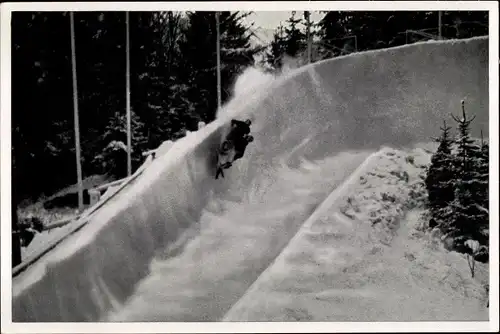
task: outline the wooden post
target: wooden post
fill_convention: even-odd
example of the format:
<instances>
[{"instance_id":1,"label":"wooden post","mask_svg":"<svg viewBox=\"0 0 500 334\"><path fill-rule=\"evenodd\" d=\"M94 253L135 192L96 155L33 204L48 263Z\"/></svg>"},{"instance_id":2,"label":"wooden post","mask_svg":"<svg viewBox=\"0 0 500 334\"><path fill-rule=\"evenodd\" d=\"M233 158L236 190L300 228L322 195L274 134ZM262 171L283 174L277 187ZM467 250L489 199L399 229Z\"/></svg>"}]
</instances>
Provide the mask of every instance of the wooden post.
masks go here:
<instances>
[{"instance_id":1,"label":"wooden post","mask_svg":"<svg viewBox=\"0 0 500 334\"><path fill-rule=\"evenodd\" d=\"M74 23L74 13L70 11L70 23L71 41L72 63L73 94L74 112L74 125L75 139L76 161L77 168L78 188L78 202L79 212L83 211L83 184L82 179L81 156L79 122L78 99L77 85L76 62L75 38Z\"/></svg>"},{"instance_id":2,"label":"wooden post","mask_svg":"<svg viewBox=\"0 0 500 334\"><path fill-rule=\"evenodd\" d=\"M127 174L129 177L132 173L131 152L132 148L132 144L131 121L130 96L130 47L129 38L130 40L129 31L129 13L127 10L126 15L126 102L127 124Z\"/></svg>"},{"instance_id":3,"label":"wooden post","mask_svg":"<svg viewBox=\"0 0 500 334\"><path fill-rule=\"evenodd\" d=\"M89 189L90 205L90 206L94 206L100 199L100 191L99 191L94 188L95 189Z\"/></svg>"},{"instance_id":4,"label":"wooden post","mask_svg":"<svg viewBox=\"0 0 500 334\"><path fill-rule=\"evenodd\" d=\"M220 22L219 17L220 13L216 11L215 15L216 23L216 43L217 65L217 90L218 108L220 111L221 107L221 76L220 55Z\"/></svg>"}]
</instances>

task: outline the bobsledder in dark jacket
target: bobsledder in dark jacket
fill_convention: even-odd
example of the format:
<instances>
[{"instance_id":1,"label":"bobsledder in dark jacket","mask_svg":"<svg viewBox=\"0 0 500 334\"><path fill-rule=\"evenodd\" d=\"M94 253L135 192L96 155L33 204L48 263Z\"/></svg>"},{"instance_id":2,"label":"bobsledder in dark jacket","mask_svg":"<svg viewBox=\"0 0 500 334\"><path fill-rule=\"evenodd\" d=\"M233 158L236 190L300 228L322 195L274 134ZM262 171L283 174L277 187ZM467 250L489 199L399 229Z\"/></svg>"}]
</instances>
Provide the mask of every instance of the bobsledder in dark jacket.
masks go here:
<instances>
[{"instance_id":1,"label":"bobsledder in dark jacket","mask_svg":"<svg viewBox=\"0 0 500 334\"><path fill-rule=\"evenodd\" d=\"M233 162L241 158L244 154L246 148L249 143L253 141L253 137L250 134L250 130L251 120L249 119L242 121L233 119L231 122L232 127L230 132L226 138L226 140L230 142L234 145L235 155L233 159Z\"/></svg>"},{"instance_id":2,"label":"bobsledder in dark jacket","mask_svg":"<svg viewBox=\"0 0 500 334\"><path fill-rule=\"evenodd\" d=\"M234 162L242 157L243 157L245 151L248 144L254 140L253 136L249 135L245 135L243 141L238 141L236 145L234 145L234 155L232 159L232 161L227 161L226 163L222 164L218 170L216 175L216 179L217 179L219 174L220 174L224 175L222 170L230 168ZM227 152L231 148L227 148Z\"/></svg>"},{"instance_id":3,"label":"bobsledder in dark jacket","mask_svg":"<svg viewBox=\"0 0 500 334\"><path fill-rule=\"evenodd\" d=\"M250 130L251 120L249 119L243 121L232 119L231 122L231 129L229 134L227 135L226 140L227 140L231 142L235 145L237 145L240 140L242 142L245 141L245 136L250 134Z\"/></svg>"},{"instance_id":4,"label":"bobsledder in dark jacket","mask_svg":"<svg viewBox=\"0 0 500 334\"><path fill-rule=\"evenodd\" d=\"M232 161L226 163L223 168L230 168L233 162L243 157L245 150L249 143L253 141L254 137L250 135L250 129L251 121L248 119L244 121L237 120L233 119L231 122L231 130L227 136L225 141L222 146L222 152L228 152L232 148L234 148L234 156Z\"/></svg>"},{"instance_id":5,"label":"bobsledder in dark jacket","mask_svg":"<svg viewBox=\"0 0 500 334\"><path fill-rule=\"evenodd\" d=\"M239 142L235 144L235 155L233 159L233 162L243 157L245 150L249 143L253 142L254 139L253 136L249 135L245 135L242 141L237 141Z\"/></svg>"}]
</instances>

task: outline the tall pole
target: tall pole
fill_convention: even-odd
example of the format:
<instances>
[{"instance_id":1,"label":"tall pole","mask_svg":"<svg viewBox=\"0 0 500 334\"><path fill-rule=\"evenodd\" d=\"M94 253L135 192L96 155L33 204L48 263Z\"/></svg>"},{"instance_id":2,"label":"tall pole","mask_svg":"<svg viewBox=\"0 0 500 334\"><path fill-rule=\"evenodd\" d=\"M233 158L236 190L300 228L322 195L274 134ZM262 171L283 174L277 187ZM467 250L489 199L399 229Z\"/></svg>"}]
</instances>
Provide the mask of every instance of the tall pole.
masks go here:
<instances>
[{"instance_id":1,"label":"tall pole","mask_svg":"<svg viewBox=\"0 0 500 334\"><path fill-rule=\"evenodd\" d=\"M308 56L308 62L310 65L312 56L311 57L312 50L311 43L312 45L310 30L310 12L305 10L304 15L306 21L307 33L307 34Z\"/></svg>"},{"instance_id":2,"label":"tall pole","mask_svg":"<svg viewBox=\"0 0 500 334\"><path fill-rule=\"evenodd\" d=\"M219 16L219 12L215 12L216 26L216 43L217 65L217 89L218 109L221 109L221 78L220 57L220 27Z\"/></svg>"},{"instance_id":3,"label":"tall pole","mask_svg":"<svg viewBox=\"0 0 500 334\"><path fill-rule=\"evenodd\" d=\"M76 62L75 40L74 21L74 13L70 11L70 23L71 41L72 63L73 92L74 114L74 126L75 138L76 160L77 171L78 185L78 202L79 212L83 211L83 184L82 179L81 156L79 122L78 99L77 85Z\"/></svg>"},{"instance_id":4,"label":"tall pole","mask_svg":"<svg viewBox=\"0 0 500 334\"><path fill-rule=\"evenodd\" d=\"M132 173L131 154L132 144L131 136L132 138L131 127L131 120L130 97L130 47L129 38L130 40L129 31L129 13L127 10L126 15L126 102L127 124L127 172L129 177Z\"/></svg>"},{"instance_id":5,"label":"tall pole","mask_svg":"<svg viewBox=\"0 0 500 334\"><path fill-rule=\"evenodd\" d=\"M438 32L439 40L442 40L442 11L439 11L438 14Z\"/></svg>"}]
</instances>

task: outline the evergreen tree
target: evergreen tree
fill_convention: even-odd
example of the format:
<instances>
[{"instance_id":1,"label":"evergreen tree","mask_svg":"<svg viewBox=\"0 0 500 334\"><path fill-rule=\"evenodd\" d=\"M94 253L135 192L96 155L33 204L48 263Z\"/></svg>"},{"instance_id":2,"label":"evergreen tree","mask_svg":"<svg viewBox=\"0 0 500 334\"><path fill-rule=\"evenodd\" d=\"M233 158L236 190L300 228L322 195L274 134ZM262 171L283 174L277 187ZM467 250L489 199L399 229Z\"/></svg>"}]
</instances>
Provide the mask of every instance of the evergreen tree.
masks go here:
<instances>
[{"instance_id":1,"label":"evergreen tree","mask_svg":"<svg viewBox=\"0 0 500 334\"><path fill-rule=\"evenodd\" d=\"M27 197L37 197L40 193L54 191L65 182L76 179L76 171L67 167L69 163L74 164L74 143L72 109L72 98L69 17L62 12L14 12L12 18L12 159L16 173L19 177L16 187L21 200ZM67 162L69 157L71 162Z\"/></svg>"},{"instance_id":2,"label":"evergreen tree","mask_svg":"<svg viewBox=\"0 0 500 334\"><path fill-rule=\"evenodd\" d=\"M188 24L184 31L184 38L179 45L183 63L182 70L182 81L187 88L183 98L192 104L192 109L196 111L196 117L188 129L192 130L196 129L198 121L211 122L215 117L217 108L216 47L216 29L215 12L187 12ZM261 50L257 47L253 47L250 43L251 34L248 27L242 24L242 19L251 13L229 12L220 12L221 77L222 85L222 104L231 97L231 89L237 76L247 67L254 64L254 55Z\"/></svg>"},{"instance_id":3,"label":"evergreen tree","mask_svg":"<svg viewBox=\"0 0 500 334\"><path fill-rule=\"evenodd\" d=\"M306 45L306 37L303 31L298 27L302 22L302 18L298 17L299 18L295 18L296 12L292 10L292 16L285 22L288 24L285 28L285 51L287 55L291 57L295 57L302 51L303 51Z\"/></svg>"},{"instance_id":4,"label":"evergreen tree","mask_svg":"<svg viewBox=\"0 0 500 334\"><path fill-rule=\"evenodd\" d=\"M476 202L477 200L477 208L479 209L478 216L479 221L482 222L481 234L485 234L487 229L489 235L489 166L489 144L484 140L483 135L481 130L481 144L478 159L478 163L477 180L478 184L477 195Z\"/></svg>"},{"instance_id":5,"label":"evergreen tree","mask_svg":"<svg viewBox=\"0 0 500 334\"><path fill-rule=\"evenodd\" d=\"M19 182L17 186L21 199L44 192L49 194L76 181L76 168L67 168L75 164L75 145L73 123L73 97L69 16L67 12L21 12L13 14L12 27L12 110L12 154ZM185 131L196 129L199 120L211 121L214 117L216 108L215 33L214 13L199 12L194 15L202 19L198 24L196 18L183 13L163 12L130 12L130 62L131 106L135 113L134 119L144 124L139 134L134 134L132 142L134 150L139 144L134 138L146 138L148 148L157 147L163 140L179 138ZM104 133L108 131L116 112L125 117L125 58L125 12L80 12L75 14L75 37L82 166L84 178L101 170L101 164L95 159L109 143L104 141ZM235 77L247 66L254 64L253 55L260 49L250 47L250 34L241 21L247 14L223 12L221 16L222 101L228 100Z\"/></svg>"},{"instance_id":6,"label":"evergreen tree","mask_svg":"<svg viewBox=\"0 0 500 334\"><path fill-rule=\"evenodd\" d=\"M390 47L411 43L431 38L437 38L439 15L439 11L366 11L362 12L340 11L329 11L318 24L320 31L320 53L323 59L346 53L352 52L356 49L360 51ZM467 38L475 36L488 35L488 12L454 11L443 11L441 17L442 37L447 38Z\"/></svg>"},{"instance_id":7,"label":"evergreen tree","mask_svg":"<svg viewBox=\"0 0 500 334\"><path fill-rule=\"evenodd\" d=\"M75 157L73 118L73 102L69 16L67 12L41 13L20 12L14 13L12 22L13 56L13 134L13 155L20 181L17 188L22 199L30 195L37 196L41 192L50 193L76 181L76 168L67 168L74 165ZM101 142L110 120L116 111L125 115L125 16L123 12L75 12L75 38L82 163L84 177L100 170L100 164L94 164L94 157L101 153L106 143ZM155 70L170 62L160 63L158 56L164 53L158 46L165 42L165 34L158 29L160 13L147 13L152 18L143 25L137 25L136 12L130 14L131 46L131 91L132 107L137 110L137 116L155 130L156 119L146 119L147 114L142 107L142 101L150 102L141 95L141 87L152 96L151 100L159 95L170 101L170 96L164 93L166 85L173 84L159 71L154 72L150 65L155 64ZM162 78L153 84L138 83L136 79L149 72L156 78ZM140 72L142 64L150 66L147 70ZM170 55L170 60L179 57ZM142 34L135 33L142 28ZM148 16L139 11L138 15Z\"/></svg>"},{"instance_id":8,"label":"evergreen tree","mask_svg":"<svg viewBox=\"0 0 500 334\"><path fill-rule=\"evenodd\" d=\"M442 33L445 38L468 38L476 36L481 36L488 35L488 22L489 20L487 11L444 11L442 14ZM437 14L433 21L435 22Z\"/></svg>"},{"instance_id":9,"label":"evergreen tree","mask_svg":"<svg viewBox=\"0 0 500 334\"><path fill-rule=\"evenodd\" d=\"M185 85L181 84L180 71L181 66L179 44L182 38L182 28L184 21L180 13L166 12L136 12L130 14L131 36L131 102L139 118L144 124L144 135L147 139L148 145L151 149L157 147L165 140L177 139L176 133L183 131L188 124L191 110L186 102L180 96L186 90Z\"/></svg>"},{"instance_id":10,"label":"evergreen tree","mask_svg":"<svg viewBox=\"0 0 500 334\"><path fill-rule=\"evenodd\" d=\"M342 51L348 47L349 40L343 38L349 35L345 22L345 17L344 12L336 11L330 11L328 12L322 12L326 15L318 22L319 32L319 55L320 59L326 59L338 56L342 54ZM352 49L354 49L354 45L352 45Z\"/></svg>"},{"instance_id":11,"label":"evergreen tree","mask_svg":"<svg viewBox=\"0 0 500 334\"><path fill-rule=\"evenodd\" d=\"M101 152L102 143L100 139L108 124L108 120L113 116L115 111L120 111L125 116L126 112L125 81L126 70L125 12L79 12L74 14L75 22L76 63L77 69L79 115L82 162L82 170L84 178L96 172L93 162L94 157Z\"/></svg>"},{"instance_id":12,"label":"evergreen tree","mask_svg":"<svg viewBox=\"0 0 500 334\"><path fill-rule=\"evenodd\" d=\"M479 172L480 170L481 188L480 194L484 194L481 204L484 208L488 208L489 204L489 146L488 142L484 140L482 130L481 133L481 142Z\"/></svg>"},{"instance_id":13,"label":"evergreen tree","mask_svg":"<svg viewBox=\"0 0 500 334\"><path fill-rule=\"evenodd\" d=\"M455 179L454 162L452 151L453 140L450 136L450 129L444 120L444 125L441 129L441 135L437 140L439 143L438 149L432 157L430 166L429 166L425 183L428 193L428 199L430 211L433 219L440 225L446 225L450 223L450 212L449 205L454 201L454 183Z\"/></svg>"},{"instance_id":14,"label":"evergreen tree","mask_svg":"<svg viewBox=\"0 0 500 334\"><path fill-rule=\"evenodd\" d=\"M114 176L118 178L122 178L127 176L126 162L127 154L127 119L125 114L121 112L116 112L109 122L104 132L98 141L102 143L102 151L93 159L92 163L102 168L101 173L106 173ZM141 152L147 149L147 140L143 135L144 124L139 119L135 112L131 109L131 133L133 145L131 151L133 167L137 168L142 161Z\"/></svg>"},{"instance_id":15,"label":"evergreen tree","mask_svg":"<svg viewBox=\"0 0 500 334\"><path fill-rule=\"evenodd\" d=\"M270 44L269 49L265 55L266 61L273 71L274 70L279 71L283 65L283 57L286 52L285 37L284 28L281 23L275 30L273 35L273 39Z\"/></svg>"},{"instance_id":16,"label":"evergreen tree","mask_svg":"<svg viewBox=\"0 0 500 334\"><path fill-rule=\"evenodd\" d=\"M271 72L280 72L284 64L284 57L287 56L294 58L303 57L302 53L306 50L306 34L300 29L299 24L303 23L303 19L295 17L296 13L297 12L293 11L291 17L286 21L287 25L285 27L281 24L276 28L271 42L265 55L266 62L271 69Z\"/></svg>"},{"instance_id":17,"label":"evergreen tree","mask_svg":"<svg viewBox=\"0 0 500 334\"><path fill-rule=\"evenodd\" d=\"M326 42L341 38L347 35L348 33L346 29L344 18L344 12L336 11L330 11L326 12L322 12L326 15L319 21L318 26L320 29L320 33L319 35L322 40Z\"/></svg>"},{"instance_id":18,"label":"evergreen tree","mask_svg":"<svg viewBox=\"0 0 500 334\"><path fill-rule=\"evenodd\" d=\"M458 241L470 239L477 240L482 244L486 243L485 236L480 232L487 226L488 222L484 220L484 214L480 208L481 198L485 195L481 195L481 176L479 172L480 163L479 159L481 155L480 148L470 136L470 125L476 116L468 119L465 110L464 102L462 100L462 118L459 119L453 116L454 120L458 123L458 135L456 139L457 151L457 157L455 166L457 179L456 182L455 199L452 205L454 213L454 219L452 227L452 232L459 235Z\"/></svg>"},{"instance_id":19,"label":"evergreen tree","mask_svg":"<svg viewBox=\"0 0 500 334\"><path fill-rule=\"evenodd\" d=\"M388 36L386 36L387 31L386 29L388 20L392 13L387 11L378 11L374 12L356 12L351 15L347 25L347 28L351 35L355 35L357 39L357 50L362 51L387 47Z\"/></svg>"}]
</instances>

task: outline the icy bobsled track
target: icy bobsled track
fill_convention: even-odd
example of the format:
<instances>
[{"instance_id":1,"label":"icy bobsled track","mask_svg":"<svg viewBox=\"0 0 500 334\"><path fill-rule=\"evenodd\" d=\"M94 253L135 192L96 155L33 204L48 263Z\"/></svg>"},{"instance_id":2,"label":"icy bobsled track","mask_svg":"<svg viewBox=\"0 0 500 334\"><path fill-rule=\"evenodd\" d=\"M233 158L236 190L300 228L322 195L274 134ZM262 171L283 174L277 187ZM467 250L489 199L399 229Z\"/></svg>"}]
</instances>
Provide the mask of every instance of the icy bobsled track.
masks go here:
<instances>
[{"instance_id":1,"label":"icy bobsled track","mask_svg":"<svg viewBox=\"0 0 500 334\"><path fill-rule=\"evenodd\" d=\"M328 195L343 183L369 155L384 146L408 146L427 141L436 134L443 119L460 109L460 101L464 99L476 115L473 134L488 130L488 38L475 38L469 40L421 43L402 47L358 54L317 63L294 72L247 96L238 97L226 106L229 112L197 133L180 140L164 155L153 161L136 182L96 213L84 228L64 241L13 281L13 321L220 321L285 246ZM253 119L252 129L255 140L248 148L244 158L227 171L224 179L214 180L214 151L231 117Z\"/></svg>"}]
</instances>

